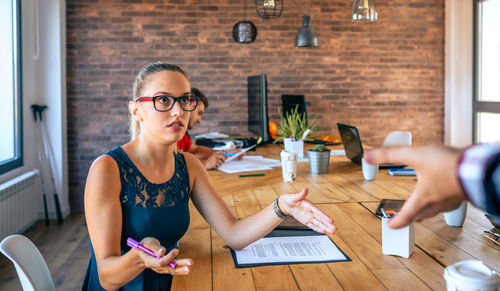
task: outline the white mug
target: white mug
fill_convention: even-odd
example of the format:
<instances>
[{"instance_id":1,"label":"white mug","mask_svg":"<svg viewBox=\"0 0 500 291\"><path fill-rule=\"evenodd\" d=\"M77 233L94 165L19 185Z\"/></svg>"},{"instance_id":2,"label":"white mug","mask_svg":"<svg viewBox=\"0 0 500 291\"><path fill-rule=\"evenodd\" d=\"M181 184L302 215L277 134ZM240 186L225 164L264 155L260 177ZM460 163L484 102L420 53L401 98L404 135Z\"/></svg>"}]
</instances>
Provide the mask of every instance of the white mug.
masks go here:
<instances>
[{"instance_id":1,"label":"white mug","mask_svg":"<svg viewBox=\"0 0 500 291\"><path fill-rule=\"evenodd\" d=\"M459 227L463 225L466 216L467 210L467 201L463 201L461 205L456 209L452 211L444 213L444 217L447 224L451 226L455 226Z\"/></svg>"},{"instance_id":2,"label":"white mug","mask_svg":"<svg viewBox=\"0 0 500 291\"><path fill-rule=\"evenodd\" d=\"M375 179L377 175L379 167L379 165L377 164L370 164L365 161L363 157L362 160L362 170L365 181L366 180L370 181Z\"/></svg>"},{"instance_id":3,"label":"white mug","mask_svg":"<svg viewBox=\"0 0 500 291\"><path fill-rule=\"evenodd\" d=\"M483 262L476 260L465 260L456 263L445 268L444 273L444 277L446 281L447 290L450 291L460 290L467 291L497 291L500 286L500 275L494 270L486 266Z\"/></svg>"}]
</instances>

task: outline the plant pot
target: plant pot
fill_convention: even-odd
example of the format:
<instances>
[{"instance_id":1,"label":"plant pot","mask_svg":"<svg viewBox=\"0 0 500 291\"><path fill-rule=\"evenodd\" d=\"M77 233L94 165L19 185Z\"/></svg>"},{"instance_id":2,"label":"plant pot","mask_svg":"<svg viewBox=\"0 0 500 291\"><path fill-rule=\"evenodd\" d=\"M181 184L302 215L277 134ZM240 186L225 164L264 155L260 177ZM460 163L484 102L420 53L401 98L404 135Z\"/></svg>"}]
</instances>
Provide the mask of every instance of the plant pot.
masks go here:
<instances>
[{"instance_id":1,"label":"plant pot","mask_svg":"<svg viewBox=\"0 0 500 291\"><path fill-rule=\"evenodd\" d=\"M304 141L300 140L301 141L295 141L291 138L284 138L283 141L285 150L288 151L292 151L297 153L299 159L304 158Z\"/></svg>"},{"instance_id":2,"label":"plant pot","mask_svg":"<svg viewBox=\"0 0 500 291\"><path fill-rule=\"evenodd\" d=\"M308 156L309 160L310 172L312 174L324 174L328 173L330 154L330 150L324 151L316 151L308 150Z\"/></svg>"}]
</instances>

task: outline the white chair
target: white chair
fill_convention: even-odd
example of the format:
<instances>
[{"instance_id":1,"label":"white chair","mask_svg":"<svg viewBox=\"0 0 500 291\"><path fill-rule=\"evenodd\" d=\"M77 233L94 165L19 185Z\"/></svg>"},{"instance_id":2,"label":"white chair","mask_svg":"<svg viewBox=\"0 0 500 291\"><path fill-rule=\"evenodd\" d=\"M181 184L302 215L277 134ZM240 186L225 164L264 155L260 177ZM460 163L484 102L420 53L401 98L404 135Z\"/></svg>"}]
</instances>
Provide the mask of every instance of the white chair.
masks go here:
<instances>
[{"instance_id":1,"label":"white chair","mask_svg":"<svg viewBox=\"0 0 500 291\"><path fill-rule=\"evenodd\" d=\"M0 251L9 259L13 262L24 291L29 290L45 291L46 290L55 290L54 284L48 267L42 255L38 249L27 237L20 235L10 235L0 243Z\"/></svg>"},{"instance_id":2,"label":"white chair","mask_svg":"<svg viewBox=\"0 0 500 291\"><path fill-rule=\"evenodd\" d=\"M395 146L411 146L412 144L412 135L410 132L402 131L391 131L386 137L383 142L382 147Z\"/></svg>"}]
</instances>

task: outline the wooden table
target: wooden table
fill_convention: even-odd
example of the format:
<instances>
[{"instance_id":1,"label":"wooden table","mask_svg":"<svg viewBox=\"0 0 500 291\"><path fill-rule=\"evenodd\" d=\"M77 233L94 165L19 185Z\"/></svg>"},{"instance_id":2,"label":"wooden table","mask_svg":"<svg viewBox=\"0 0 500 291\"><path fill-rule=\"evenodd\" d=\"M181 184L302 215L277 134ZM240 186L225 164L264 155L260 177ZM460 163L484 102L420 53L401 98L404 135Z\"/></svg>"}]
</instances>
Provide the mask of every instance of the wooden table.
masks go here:
<instances>
[{"instance_id":1,"label":"wooden table","mask_svg":"<svg viewBox=\"0 0 500 291\"><path fill-rule=\"evenodd\" d=\"M392 177L384 170L380 170L376 180L369 182L363 180L360 167L352 163L344 156L330 158L329 174L311 175L307 162L299 162L297 181L283 184L280 167L264 171L265 177L238 178L238 174L227 174L220 171L210 171L210 175L217 190L238 217L245 217L270 204L281 193L296 193L305 187L309 188L309 199L334 219L338 232L330 237L353 261L347 262L272 266L245 268L235 268L228 247L191 205L191 226L179 246L181 257L191 257L195 263L190 276L178 276L174 278L173 290L387 290L446 290L443 271L446 266L465 259L477 259L500 271L500 248L483 236L483 231L492 228L481 211L469 205L466 222L460 228L447 226L442 215L416 223L415 231L416 245L414 252L409 259L381 254L381 220L373 214L381 198L406 199L411 193L416 183L413 177ZM280 145L265 145L249 155L261 155L279 160Z\"/></svg>"}]
</instances>

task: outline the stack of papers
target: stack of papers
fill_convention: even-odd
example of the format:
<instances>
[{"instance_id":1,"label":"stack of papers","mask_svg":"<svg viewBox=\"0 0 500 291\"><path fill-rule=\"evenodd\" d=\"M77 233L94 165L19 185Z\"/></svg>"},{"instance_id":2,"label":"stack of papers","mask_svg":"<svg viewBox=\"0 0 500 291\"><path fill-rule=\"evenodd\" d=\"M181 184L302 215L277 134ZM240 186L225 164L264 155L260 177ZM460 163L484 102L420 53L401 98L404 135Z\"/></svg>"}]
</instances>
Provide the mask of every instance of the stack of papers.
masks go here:
<instances>
[{"instance_id":1,"label":"stack of papers","mask_svg":"<svg viewBox=\"0 0 500 291\"><path fill-rule=\"evenodd\" d=\"M235 173L251 171L268 170L272 169L274 167L281 167L281 161L279 160L265 158L261 156L246 156L241 160L234 160L228 161L222 164L218 169L219 170L228 173Z\"/></svg>"}]
</instances>

